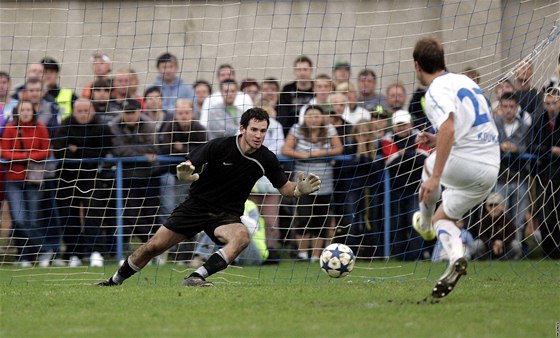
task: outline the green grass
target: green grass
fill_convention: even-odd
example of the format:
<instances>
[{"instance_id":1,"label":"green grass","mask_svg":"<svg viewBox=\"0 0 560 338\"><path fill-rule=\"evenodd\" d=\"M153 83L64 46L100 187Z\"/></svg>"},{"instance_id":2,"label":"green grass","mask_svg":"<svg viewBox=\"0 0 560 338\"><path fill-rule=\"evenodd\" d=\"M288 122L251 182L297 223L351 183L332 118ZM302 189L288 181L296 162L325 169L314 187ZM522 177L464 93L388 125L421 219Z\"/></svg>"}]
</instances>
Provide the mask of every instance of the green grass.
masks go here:
<instances>
[{"instance_id":1,"label":"green grass","mask_svg":"<svg viewBox=\"0 0 560 338\"><path fill-rule=\"evenodd\" d=\"M468 275L462 279L453 293L435 305L422 301L444 268L443 264L390 262L360 263L350 277L332 280L312 265L301 263L284 263L279 266L241 269L230 267L226 271L210 278L217 285L212 288L185 288L178 285L186 272L176 266L148 267L120 287L108 288L93 287L89 284L113 273L115 265L101 269L35 269L19 270L9 267L0 267L1 337L228 337L556 337L556 324L560 319L560 265L555 261L487 262L471 262Z\"/></svg>"}]
</instances>

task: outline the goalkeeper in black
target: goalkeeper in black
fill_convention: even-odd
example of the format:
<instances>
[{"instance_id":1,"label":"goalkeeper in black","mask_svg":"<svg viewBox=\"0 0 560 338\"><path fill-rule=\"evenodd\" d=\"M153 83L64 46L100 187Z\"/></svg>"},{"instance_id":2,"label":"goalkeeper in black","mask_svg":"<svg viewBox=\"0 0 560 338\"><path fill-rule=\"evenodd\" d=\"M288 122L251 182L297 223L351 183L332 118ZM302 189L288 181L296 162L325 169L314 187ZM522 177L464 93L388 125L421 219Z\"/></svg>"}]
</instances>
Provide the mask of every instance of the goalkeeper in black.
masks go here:
<instances>
[{"instance_id":1,"label":"goalkeeper in black","mask_svg":"<svg viewBox=\"0 0 560 338\"><path fill-rule=\"evenodd\" d=\"M131 254L113 276L97 285L104 286L119 285L139 271L154 257L161 254L173 246L203 231L216 243L223 246L209 258L206 263L183 280L183 286L212 286L206 278L226 268L249 244L251 240L249 232L240 219L244 210L244 204L257 180L264 175L268 178L274 187L278 189L283 196L297 198L319 190L321 182L317 175L310 173L304 180L303 173L297 172L297 182L290 182L277 158L263 143L269 124L269 117L266 111L260 108L250 108L241 117L238 135L214 139L194 150L186 156L187 160L177 165L177 176L179 180L192 183L189 196L184 202L177 206L163 226L159 228L155 235Z\"/></svg>"}]
</instances>

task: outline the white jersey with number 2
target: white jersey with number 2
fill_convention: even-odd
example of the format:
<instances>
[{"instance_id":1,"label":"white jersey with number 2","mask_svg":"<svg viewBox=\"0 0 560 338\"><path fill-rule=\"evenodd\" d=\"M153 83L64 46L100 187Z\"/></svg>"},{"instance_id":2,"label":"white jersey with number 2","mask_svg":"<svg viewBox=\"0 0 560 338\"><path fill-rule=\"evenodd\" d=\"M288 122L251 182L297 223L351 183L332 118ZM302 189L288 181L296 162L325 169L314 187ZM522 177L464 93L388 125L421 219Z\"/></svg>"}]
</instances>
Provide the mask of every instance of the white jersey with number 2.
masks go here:
<instances>
[{"instance_id":1,"label":"white jersey with number 2","mask_svg":"<svg viewBox=\"0 0 560 338\"><path fill-rule=\"evenodd\" d=\"M500 163L500 152L498 140L498 132L490 112L490 108L487 101L478 85L468 77L464 75L445 72L433 80L425 96L425 103L428 119L437 130L446 120L452 112L454 116L455 137L453 146L451 150L451 155L465 160L479 162L498 167Z\"/></svg>"}]
</instances>

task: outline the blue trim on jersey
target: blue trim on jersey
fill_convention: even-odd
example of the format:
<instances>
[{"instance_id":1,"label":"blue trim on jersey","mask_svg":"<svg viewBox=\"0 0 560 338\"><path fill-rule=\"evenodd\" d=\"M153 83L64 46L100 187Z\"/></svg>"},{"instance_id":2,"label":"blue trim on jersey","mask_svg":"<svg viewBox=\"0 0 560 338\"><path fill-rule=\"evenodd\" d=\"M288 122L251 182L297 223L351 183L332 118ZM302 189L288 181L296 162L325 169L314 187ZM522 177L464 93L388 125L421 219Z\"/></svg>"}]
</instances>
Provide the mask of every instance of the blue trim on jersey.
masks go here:
<instances>
[{"instance_id":1,"label":"blue trim on jersey","mask_svg":"<svg viewBox=\"0 0 560 338\"><path fill-rule=\"evenodd\" d=\"M445 234L451 237L451 234L446 231L447 230L441 229L440 229L437 234L438 239L440 235Z\"/></svg>"}]
</instances>

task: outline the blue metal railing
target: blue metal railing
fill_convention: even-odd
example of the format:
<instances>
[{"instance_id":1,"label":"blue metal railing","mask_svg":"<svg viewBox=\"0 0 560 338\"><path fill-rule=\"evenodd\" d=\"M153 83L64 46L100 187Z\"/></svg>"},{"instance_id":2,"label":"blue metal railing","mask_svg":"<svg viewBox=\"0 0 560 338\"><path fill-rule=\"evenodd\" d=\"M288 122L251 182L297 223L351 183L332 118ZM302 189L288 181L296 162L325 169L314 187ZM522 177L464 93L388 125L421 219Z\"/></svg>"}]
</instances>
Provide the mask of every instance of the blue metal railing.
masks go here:
<instances>
[{"instance_id":1,"label":"blue metal railing","mask_svg":"<svg viewBox=\"0 0 560 338\"><path fill-rule=\"evenodd\" d=\"M51 159L45 160L46 163L56 163L60 161L67 163L97 163L100 167L104 164L114 164L115 176L115 196L116 218L116 240L117 250L116 255L119 262L123 257L123 220L124 208L123 185L123 163L147 163L148 159L143 156L135 156L133 157L112 157L98 158L76 159L62 159L64 160ZM383 237L384 247L384 257L390 257L391 207L391 192L390 175L389 170L385 168L382 175L383 193L383 225L384 233ZM185 156L158 156L156 160L159 164L177 164L185 160ZM331 157L332 160L341 161L347 161L352 159L353 155L340 155ZM522 154L518 159L529 161L537 159L537 156L532 154ZM278 156L279 162L290 162L294 159L283 156ZM0 164L8 164L11 162L4 160L0 160Z\"/></svg>"}]
</instances>

